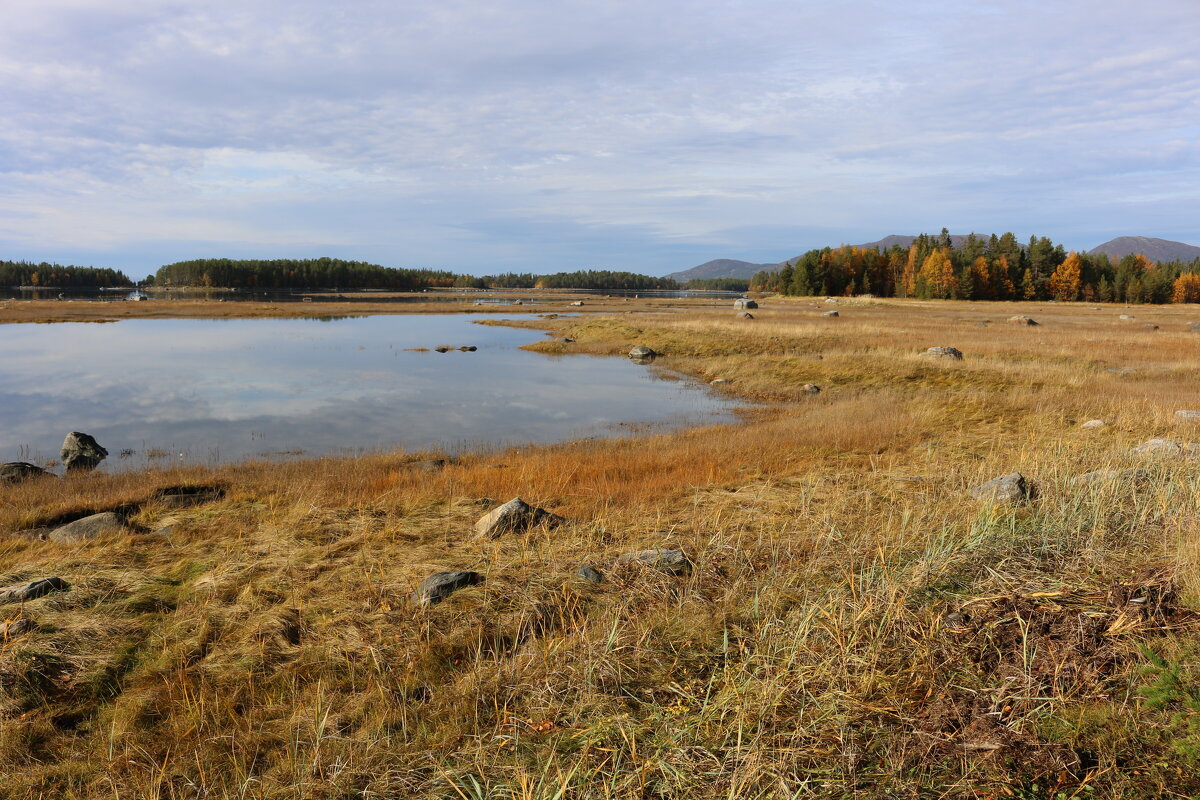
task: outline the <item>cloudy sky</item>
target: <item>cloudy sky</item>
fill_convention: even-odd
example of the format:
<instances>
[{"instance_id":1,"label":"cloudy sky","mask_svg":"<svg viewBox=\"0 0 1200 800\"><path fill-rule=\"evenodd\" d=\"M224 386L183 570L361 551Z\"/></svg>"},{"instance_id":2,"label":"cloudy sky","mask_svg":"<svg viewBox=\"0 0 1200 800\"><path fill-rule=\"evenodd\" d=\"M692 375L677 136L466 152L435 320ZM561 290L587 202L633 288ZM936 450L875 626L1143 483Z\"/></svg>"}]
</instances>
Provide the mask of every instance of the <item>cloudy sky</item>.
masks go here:
<instances>
[{"instance_id":1,"label":"cloudy sky","mask_svg":"<svg viewBox=\"0 0 1200 800\"><path fill-rule=\"evenodd\" d=\"M1192 0L572 0L14 0L0 1L0 257L117 267L138 278L163 263L193 257L342 256L397 266L439 266L477 274L510 270L544 272L598 266L661 274L721 256L775 262L813 247L936 230L1037 233L1078 249L1127 233L1200 242L1200 2Z\"/></svg>"}]
</instances>

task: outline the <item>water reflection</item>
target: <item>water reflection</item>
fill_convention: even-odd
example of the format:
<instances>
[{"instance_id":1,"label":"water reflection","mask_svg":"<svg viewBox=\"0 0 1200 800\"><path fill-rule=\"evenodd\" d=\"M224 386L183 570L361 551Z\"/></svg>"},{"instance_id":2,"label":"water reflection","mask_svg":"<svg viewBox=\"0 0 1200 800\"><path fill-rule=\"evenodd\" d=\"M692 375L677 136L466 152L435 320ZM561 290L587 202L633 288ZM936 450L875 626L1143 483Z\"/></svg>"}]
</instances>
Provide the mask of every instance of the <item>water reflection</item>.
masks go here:
<instances>
[{"instance_id":1,"label":"water reflection","mask_svg":"<svg viewBox=\"0 0 1200 800\"><path fill-rule=\"evenodd\" d=\"M593 435L614 435L617 422L709 421L729 414L729 404L691 382L657 380L655 371L623 359L574 356L553 358L517 349L542 334L527 330L476 325L458 314L305 319L195 320L128 320L101 326L76 323L0 326L0 460L52 461L67 430L91 432L111 453L107 469L135 468L166 461L216 463L262 457L353 453L379 449L440 447L452 451L468 447L554 441ZM478 345L478 352L410 352L442 345Z\"/></svg>"}]
</instances>

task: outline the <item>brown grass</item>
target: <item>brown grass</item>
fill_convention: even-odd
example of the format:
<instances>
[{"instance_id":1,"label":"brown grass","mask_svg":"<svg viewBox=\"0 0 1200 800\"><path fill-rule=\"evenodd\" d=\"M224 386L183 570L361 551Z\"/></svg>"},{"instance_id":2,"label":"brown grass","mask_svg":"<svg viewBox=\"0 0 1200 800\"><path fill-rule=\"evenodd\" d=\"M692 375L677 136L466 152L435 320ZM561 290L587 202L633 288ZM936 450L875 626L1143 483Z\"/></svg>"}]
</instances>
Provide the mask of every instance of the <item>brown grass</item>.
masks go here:
<instances>
[{"instance_id":1,"label":"brown grass","mask_svg":"<svg viewBox=\"0 0 1200 800\"><path fill-rule=\"evenodd\" d=\"M767 403L738 425L464 456L434 473L405 466L420 454L90 476L0 489L0 530L18 531L113 507L131 507L134 533L71 546L0 534L0 586L57 573L73 588L0 614L36 620L41 628L0 645L0 797L223 797L638 798L1186 796L1200 791L1189 701L1144 654L1158 652L1185 682L1196 677L1198 461L1133 461L1127 448L1152 436L1200 437L1173 422L1173 411L1195 405L1197 335L1185 330L1194 308L1137 308L1133 325L1115 322L1122 309L1055 304L840 303L841 318L821 318L812 301L771 299L746 322L725 308L542 320L562 336L532 349L615 354L639 342L668 354L658 364L706 379L730 378L722 390ZM570 525L485 541L472 538L472 522L493 504L517 495L571 519ZM1037 483L1038 500L1013 510L968 501L965 488L1017 469ZM487 579L426 610L410 604L412 589L433 571L478 570ZM696 567L685 579L614 563L621 553L650 546L685 549ZM167 509L152 499L155 488L183 483L226 485L224 499L190 509ZM1148 474L1083 486L1074 476L1097 469L1140 467ZM931 345L959 346L967 360L942 364L917 355ZM600 567L608 581L594 586L572 577L581 562ZM1021 329L1002 320L1026 312L1043 324ZM1110 425L1092 433L1077 426L1096 416ZM807 381L823 386L820 396L798 392Z\"/></svg>"}]
</instances>

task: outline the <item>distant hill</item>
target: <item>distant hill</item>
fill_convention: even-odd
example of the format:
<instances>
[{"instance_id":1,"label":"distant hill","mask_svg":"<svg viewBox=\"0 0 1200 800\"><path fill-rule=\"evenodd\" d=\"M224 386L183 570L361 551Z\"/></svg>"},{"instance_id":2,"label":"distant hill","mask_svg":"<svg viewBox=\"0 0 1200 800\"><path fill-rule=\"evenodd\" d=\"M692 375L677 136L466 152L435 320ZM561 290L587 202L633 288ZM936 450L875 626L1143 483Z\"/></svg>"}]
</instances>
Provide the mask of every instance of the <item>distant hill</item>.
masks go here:
<instances>
[{"instance_id":1,"label":"distant hill","mask_svg":"<svg viewBox=\"0 0 1200 800\"><path fill-rule=\"evenodd\" d=\"M1102 253L1119 259L1132 254L1144 254L1150 261L1157 262L1181 261L1188 262L1200 258L1200 247L1180 242L1148 237L1134 236L1121 236L1113 239L1088 251L1093 254Z\"/></svg>"},{"instance_id":2,"label":"distant hill","mask_svg":"<svg viewBox=\"0 0 1200 800\"><path fill-rule=\"evenodd\" d=\"M749 279L757 272L764 269L777 269L780 264L760 264L731 259L715 259L692 268L666 275L665 277L684 282L694 279L719 278L728 278Z\"/></svg>"}]
</instances>

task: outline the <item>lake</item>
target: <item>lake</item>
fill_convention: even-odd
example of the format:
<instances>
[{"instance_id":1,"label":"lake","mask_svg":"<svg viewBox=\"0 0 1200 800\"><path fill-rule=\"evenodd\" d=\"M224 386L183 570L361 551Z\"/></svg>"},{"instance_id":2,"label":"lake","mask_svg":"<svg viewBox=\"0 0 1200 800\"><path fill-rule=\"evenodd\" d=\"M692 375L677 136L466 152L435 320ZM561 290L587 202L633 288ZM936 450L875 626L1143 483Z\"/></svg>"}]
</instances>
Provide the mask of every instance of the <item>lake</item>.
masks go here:
<instances>
[{"instance_id":1,"label":"lake","mask_svg":"<svg viewBox=\"0 0 1200 800\"><path fill-rule=\"evenodd\" d=\"M619 357L547 356L518 349L545 336L536 330L477 325L468 316L441 314L339 318L210 320L198 319L149 319L102 323L6 324L0 328L0 460L55 461L65 433L75 430L91 433L111 454L101 469L120 470L179 463L216 464L248 460L359 454L371 451L440 449L450 451L626 434L642 425L681 425L730 421L734 404L697 383ZM477 352L432 352L437 345L477 345Z\"/></svg>"}]
</instances>

